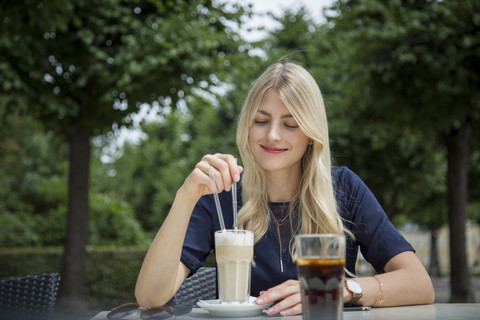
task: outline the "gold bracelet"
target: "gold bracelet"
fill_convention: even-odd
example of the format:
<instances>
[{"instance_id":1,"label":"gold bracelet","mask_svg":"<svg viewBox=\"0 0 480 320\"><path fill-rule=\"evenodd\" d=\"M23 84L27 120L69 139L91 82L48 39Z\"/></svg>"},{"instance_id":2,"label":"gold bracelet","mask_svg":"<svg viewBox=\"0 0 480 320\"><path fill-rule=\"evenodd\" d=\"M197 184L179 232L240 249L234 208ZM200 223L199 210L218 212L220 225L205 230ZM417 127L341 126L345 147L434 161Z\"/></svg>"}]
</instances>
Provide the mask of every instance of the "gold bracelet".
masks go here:
<instances>
[{"instance_id":1,"label":"gold bracelet","mask_svg":"<svg viewBox=\"0 0 480 320\"><path fill-rule=\"evenodd\" d=\"M376 279L379 285L379 291L377 297L377 299L373 306L377 305L381 305L384 302L385 298L383 290L383 284L381 280L375 275L374 274L373 278Z\"/></svg>"}]
</instances>

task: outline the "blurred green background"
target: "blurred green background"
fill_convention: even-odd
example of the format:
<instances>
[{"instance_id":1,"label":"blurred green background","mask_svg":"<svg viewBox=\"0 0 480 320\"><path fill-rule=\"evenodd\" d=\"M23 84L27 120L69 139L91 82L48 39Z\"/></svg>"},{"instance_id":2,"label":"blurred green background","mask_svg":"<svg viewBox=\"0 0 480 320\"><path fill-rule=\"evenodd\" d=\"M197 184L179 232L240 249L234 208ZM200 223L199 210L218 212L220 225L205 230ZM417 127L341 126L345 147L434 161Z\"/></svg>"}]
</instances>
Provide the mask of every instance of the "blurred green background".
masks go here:
<instances>
[{"instance_id":1,"label":"blurred green background","mask_svg":"<svg viewBox=\"0 0 480 320\"><path fill-rule=\"evenodd\" d=\"M251 82L272 62L289 60L301 63L312 73L323 93L327 109L334 165L347 165L367 183L397 227L413 225L434 235L446 224L450 229L450 258L457 262L447 270L426 266L437 275L446 274L452 276L451 301L472 301L473 292L469 288L469 276L480 262L469 264L466 251L465 222L480 224L480 28L480 2L472 0L334 0L321 21L314 20L307 7L270 15L278 27L264 31L265 38L248 42L240 31L254 14L248 1L172 0L113 0L37 1L2 1L0 10L0 276L58 271L62 276L59 300L108 305L134 300L133 289L146 249L168 212L178 187L204 154L220 152L238 155L235 144L236 121ZM433 244L430 262L435 263L436 248Z\"/></svg>"}]
</instances>

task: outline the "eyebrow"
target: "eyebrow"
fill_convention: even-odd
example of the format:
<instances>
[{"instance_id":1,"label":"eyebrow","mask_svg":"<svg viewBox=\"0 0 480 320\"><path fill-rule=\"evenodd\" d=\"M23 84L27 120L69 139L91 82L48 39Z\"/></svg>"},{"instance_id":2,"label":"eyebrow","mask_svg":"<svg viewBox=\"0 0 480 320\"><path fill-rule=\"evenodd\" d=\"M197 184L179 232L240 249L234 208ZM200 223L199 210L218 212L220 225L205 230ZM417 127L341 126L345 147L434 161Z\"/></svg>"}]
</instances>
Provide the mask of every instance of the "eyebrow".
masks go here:
<instances>
[{"instance_id":1,"label":"eyebrow","mask_svg":"<svg viewBox=\"0 0 480 320\"><path fill-rule=\"evenodd\" d=\"M270 113L263 110L259 110L261 109L257 110L257 112L270 117L273 116ZM282 119L287 118L292 118L294 117L290 114L285 114L281 116Z\"/></svg>"}]
</instances>

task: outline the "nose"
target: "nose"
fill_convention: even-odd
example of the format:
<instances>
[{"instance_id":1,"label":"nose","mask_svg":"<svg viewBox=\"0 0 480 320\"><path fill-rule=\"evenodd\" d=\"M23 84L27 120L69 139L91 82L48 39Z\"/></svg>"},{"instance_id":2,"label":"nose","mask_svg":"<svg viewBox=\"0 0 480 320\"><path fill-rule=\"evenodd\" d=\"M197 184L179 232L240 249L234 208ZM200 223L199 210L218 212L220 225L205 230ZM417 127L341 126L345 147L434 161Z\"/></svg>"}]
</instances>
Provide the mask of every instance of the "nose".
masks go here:
<instances>
[{"instance_id":1,"label":"nose","mask_svg":"<svg viewBox=\"0 0 480 320\"><path fill-rule=\"evenodd\" d=\"M268 139L272 141L276 141L281 140L280 126L277 123L273 122L272 122L269 128L268 133Z\"/></svg>"}]
</instances>

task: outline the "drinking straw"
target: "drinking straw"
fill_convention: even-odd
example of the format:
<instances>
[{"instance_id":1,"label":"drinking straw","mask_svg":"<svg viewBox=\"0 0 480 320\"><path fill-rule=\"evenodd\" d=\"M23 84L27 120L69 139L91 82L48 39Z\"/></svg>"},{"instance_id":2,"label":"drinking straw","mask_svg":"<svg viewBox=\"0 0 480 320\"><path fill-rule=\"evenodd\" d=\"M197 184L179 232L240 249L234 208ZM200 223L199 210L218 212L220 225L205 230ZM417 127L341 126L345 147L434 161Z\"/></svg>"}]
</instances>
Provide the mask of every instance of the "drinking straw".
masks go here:
<instances>
[{"instance_id":1,"label":"drinking straw","mask_svg":"<svg viewBox=\"0 0 480 320\"><path fill-rule=\"evenodd\" d=\"M238 230L237 213L237 184L235 181L232 185L232 198L233 208L234 226L234 230L236 231Z\"/></svg>"},{"instance_id":2,"label":"drinking straw","mask_svg":"<svg viewBox=\"0 0 480 320\"><path fill-rule=\"evenodd\" d=\"M221 229L224 230L226 230L223 218L223 216L221 208L217 190L215 181L211 170L213 168L209 166L208 171L210 177L211 185L213 191L214 197L215 202L218 216Z\"/></svg>"}]
</instances>

